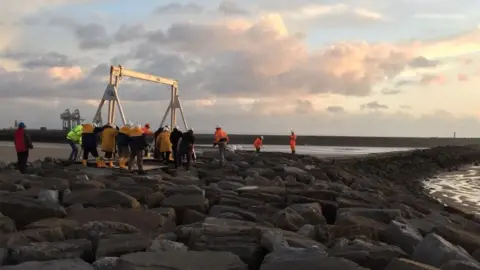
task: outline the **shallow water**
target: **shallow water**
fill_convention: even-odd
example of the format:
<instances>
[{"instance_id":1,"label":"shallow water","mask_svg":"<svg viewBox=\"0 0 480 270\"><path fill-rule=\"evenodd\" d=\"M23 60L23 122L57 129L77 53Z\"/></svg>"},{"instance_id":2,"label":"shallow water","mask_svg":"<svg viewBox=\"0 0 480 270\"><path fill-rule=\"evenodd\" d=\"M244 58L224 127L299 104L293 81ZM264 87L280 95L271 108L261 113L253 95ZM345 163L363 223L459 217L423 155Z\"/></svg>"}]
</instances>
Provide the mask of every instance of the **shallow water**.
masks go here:
<instances>
[{"instance_id":1,"label":"shallow water","mask_svg":"<svg viewBox=\"0 0 480 270\"><path fill-rule=\"evenodd\" d=\"M344 156L361 155L375 153L381 153L413 150L416 148L406 148L384 147L355 147L333 146L296 146L296 153L300 154L324 156ZM34 143L35 149L71 149L67 144L49 143ZM269 152L290 152L290 149L288 145L265 145L262 151ZM252 150L254 149L252 145L244 145L240 144L235 146L241 150ZM11 142L0 141L0 147L13 147L13 143ZM203 145L201 144L196 147L206 148L213 147L210 145Z\"/></svg>"},{"instance_id":2,"label":"shallow water","mask_svg":"<svg viewBox=\"0 0 480 270\"><path fill-rule=\"evenodd\" d=\"M458 171L445 173L440 174L433 178L427 180L424 184L434 198L445 204L465 210L469 212L480 214L480 166L469 166Z\"/></svg>"}]
</instances>

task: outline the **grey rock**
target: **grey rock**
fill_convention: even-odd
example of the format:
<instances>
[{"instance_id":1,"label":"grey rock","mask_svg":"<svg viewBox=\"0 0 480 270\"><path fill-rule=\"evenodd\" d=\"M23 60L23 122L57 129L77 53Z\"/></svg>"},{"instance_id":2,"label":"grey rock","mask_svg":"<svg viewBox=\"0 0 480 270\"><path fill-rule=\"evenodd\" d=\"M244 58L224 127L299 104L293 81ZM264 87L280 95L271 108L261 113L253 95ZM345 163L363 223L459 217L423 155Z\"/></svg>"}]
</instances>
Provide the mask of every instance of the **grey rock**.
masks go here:
<instances>
[{"instance_id":1,"label":"grey rock","mask_svg":"<svg viewBox=\"0 0 480 270\"><path fill-rule=\"evenodd\" d=\"M276 227L287 230L294 231L298 231L303 225L307 224L307 221L301 215L291 208L288 207L283 210L279 211L273 218Z\"/></svg>"},{"instance_id":2,"label":"grey rock","mask_svg":"<svg viewBox=\"0 0 480 270\"><path fill-rule=\"evenodd\" d=\"M188 195L179 194L177 195L173 195L164 199L161 205L165 207L170 207L174 209L178 213L180 213L186 209L190 209L202 213L206 213L209 205L208 200L203 196L198 194L194 194Z\"/></svg>"},{"instance_id":3,"label":"grey rock","mask_svg":"<svg viewBox=\"0 0 480 270\"><path fill-rule=\"evenodd\" d=\"M403 258L394 258L388 265L384 270L440 270L440 269L429 265L423 264L418 262Z\"/></svg>"},{"instance_id":4,"label":"grey rock","mask_svg":"<svg viewBox=\"0 0 480 270\"><path fill-rule=\"evenodd\" d=\"M61 206L57 204L44 202L31 198L16 196L0 196L0 212L6 216L10 217L14 221L18 228L21 228L26 225L33 222L46 218L57 217L61 218L67 216L66 210Z\"/></svg>"},{"instance_id":5,"label":"grey rock","mask_svg":"<svg viewBox=\"0 0 480 270\"><path fill-rule=\"evenodd\" d=\"M294 204L289 207L294 210L298 213L304 218L306 222L313 225L322 224L326 224L326 220L322 213L322 209L319 203L307 203L303 204Z\"/></svg>"},{"instance_id":6,"label":"grey rock","mask_svg":"<svg viewBox=\"0 0 480 270\"><path fill-rule=\"evenodd\" d=\"M444 264L441 268L441 270L480 270L480 263L471 261L463 261L453 260Z\"/></svg>"},{"instance_id":7,"label":"grey rock","mask_svg":"<svg viewBox=\"0 0 480 270\"><path fill-rule=\"evenodd\" d=\"M63 259L65 260L60 260L42 261L44 262L38 261L33 261L11 266L6 266L0 267L0 270L94 270L93 266L80 259Z\"/></svg>"},{"instance_id":8,"label":"grey rock","mask_svg":"<svg viewBox=\"0 0 480 270\"><path fill-rule=\"evenodd\" d=\"M154 252L158 252L174 250L179 251L188 251L188 247L186 246L182 243L176 242L170 240L159 238L155 238L157 239L152 240L149 247L148 247L147 251Z\"/></svg>"},{"instance_id":9,"label":"grey rock","mask_svg":"<svg viewBox=\"0 0 480 270\"><path fill-rule=\"evenodd\" d=\"M140 203L136 199L131 196L119 191L107 189L88 189L84 190L80 190L74 191L70 194L64 196L62 204L68 206L75 204L81 204L85 206L104 207L111 207L120 206L126 208L140 208Z\"/></svg>"},{"instance_id":10,"label":"grey rock","mask_svg":"<svg viewBox=\"0 0 480 270\"><path fill-rule=\"evenodd\" d=\"M268 230L268 229L262 233L260 242L262 246L271 252L281 250L289 247L289 245L283 234L280 230L272 229Z\"/></svg>"},{"instance_id":11,"label":"grey rock","mask_svg":"<svg viewBox=\"0 0 480 270\"><path fill-rule=\"evenodd\" d=\"M413 254L417 245L424 239L417 230L408 224L401 223L397 221L393 220L389 224L385 233L385 241L390 244L398 246L408 253Z\"/></svg>"},{"instance_id":12,"label":"grey rock","mask_svg":"<svg viewBox=\"0 0 480 270\"><path fill-rule=\"evenodd\" d=\"M424 238L416 248L414 253L412 257L413 260L433 266L437 267L441 267L445 263L452 260L469 261L474 261L474 259L462 248L458 246L455 246L441 237L436 234L432 233Z\"/></svg>"},{"instance_id":13,"label":"grey rock","mask_svg":"<svg viewBox=\"0 0 480 270\"><path fill-rule=\"evenodd\" d=\"M58 190L41 190L38 194L38 200L45 202L55 203L58 204L59 202L59 195Z\"/></svg>"},{"instance_id":14,"label":"grey rock","mask_svg":"<svg viewBox=\"0 0 480 270\"><path fill-rule=\"evenodd\" d=\"M316 237L316 227L310 224L305 224L307 225L302 226L297 233L299 233L298 234L311 239L315 239Z\"/></svg>"},{"instance_id":15,"label":"grey rock","mask_svg":"<svg viewBox=\"0 0 480 270\"><path fill-rule=\"evenodd\" d=\"M140 230L133 226L125 223L116 222L108 221L93 221L82 225L75 230L76 236L79 238L95 239L104 235L113 234L127 234L140 233Z\"/></svg>"},{"instance_id":16,"label":"grey rock","mask_svg":"<svg viewBox=\"0 0 480 270\"><path fill-rule=\"evenodd\" d=\"M118 257L122 255L136 252L145 251L149 247L151 239L145 235L140 233L136 233L132 234L116 234L106 235L98 240L98 246L96 252L96 258L109 257Z\"/></svg>"},{"instance_id":17,"label":"grey rock","mask_svg":"<svg viewBox=\"0 0 480 270\"><path fill-rule=\"evenodd\" d=\"M91 242L85 239L75 239L73 240L69 240L58 242L50 242L30 243L29 245L10 248L9 257L9 261L16 264L31 261L44 261L64 259L79 258L92 259L92 246Z\"/></svg>"},{"instance_id":18,"label":"grey rock","mask_svg":"<svg viewBox=\"0 0 480 270\"><path fill-rule=\"evenodd\" d=\"M95 270L113 270L116 268L119 257L105 257L103 258L97 259L92 265Z\"/></svg>"},{"instance_id":19,"label":"grey rock","mask_svg":"<svg viewBox=\"0 0 480 270\"><path fill-rule=\"evenodd\" d=\"M198 270L248 270L248 267L242 262L238 256L228 252L222 252L206 251L202 252L194 251L167 251L165 252L141 252L124 255L118 259L117 270L144 269L155 270L171 269L180 270L189 270L193 269Z\"/></svg>"}]
</instances>

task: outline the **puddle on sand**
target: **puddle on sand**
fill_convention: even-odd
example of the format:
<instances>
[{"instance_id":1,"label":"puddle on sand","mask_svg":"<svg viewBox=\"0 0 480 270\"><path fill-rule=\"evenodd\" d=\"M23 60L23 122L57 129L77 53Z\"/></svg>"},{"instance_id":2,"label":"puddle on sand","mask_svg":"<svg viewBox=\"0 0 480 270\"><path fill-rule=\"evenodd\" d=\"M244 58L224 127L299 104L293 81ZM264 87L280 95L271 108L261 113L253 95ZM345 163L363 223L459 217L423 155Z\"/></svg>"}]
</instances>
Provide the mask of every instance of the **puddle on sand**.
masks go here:
<instances>
[{"instance_id":1,"label":"puddle on sand","mask_svg":"<svg viewBox=\"0 0 480 270\"><path fill-rule=\"evenodd\" d=\"M424 182L425 187L429 190L431 196L443 203L470 212L480 214L480 166L472 166L470 167L462 168L460 171L444 173L438 175Z\"/></svg>"}]
</instances>

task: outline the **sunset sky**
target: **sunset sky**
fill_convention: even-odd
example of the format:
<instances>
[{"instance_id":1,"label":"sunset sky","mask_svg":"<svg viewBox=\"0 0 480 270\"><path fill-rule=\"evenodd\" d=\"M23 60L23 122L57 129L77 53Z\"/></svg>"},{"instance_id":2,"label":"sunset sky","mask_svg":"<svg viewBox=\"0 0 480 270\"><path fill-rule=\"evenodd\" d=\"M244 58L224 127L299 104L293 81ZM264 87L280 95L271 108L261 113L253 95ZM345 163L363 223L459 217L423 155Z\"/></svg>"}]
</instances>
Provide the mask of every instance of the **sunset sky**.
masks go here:
<instances>
[{"instance_id":1,"label":"sunset sky","mask_svg":"<svg viewBox=\"0 0 480 270\"><path fill-rule=\"evenodd\" d=\"M476 0L251 0L197 1L133 0L1 0L0 23L0 127L12 126L14 120L24 121L29 128L47 127L51 129L61 129L60 113L67 109L79 109L85 118L90 122L107 85L109 66L121 64L126 68L179 80L180 94L189 124L199 133L212 132L216 124L220 124L230 133L267 134L286 134L292 129L301 135L416 136L441 137L445 136L480 137L480 1ZM169 87L125 78L119 88L127 119L133 122L149 122L157 127L168 104Z\"/></svg>"}]
</instances>

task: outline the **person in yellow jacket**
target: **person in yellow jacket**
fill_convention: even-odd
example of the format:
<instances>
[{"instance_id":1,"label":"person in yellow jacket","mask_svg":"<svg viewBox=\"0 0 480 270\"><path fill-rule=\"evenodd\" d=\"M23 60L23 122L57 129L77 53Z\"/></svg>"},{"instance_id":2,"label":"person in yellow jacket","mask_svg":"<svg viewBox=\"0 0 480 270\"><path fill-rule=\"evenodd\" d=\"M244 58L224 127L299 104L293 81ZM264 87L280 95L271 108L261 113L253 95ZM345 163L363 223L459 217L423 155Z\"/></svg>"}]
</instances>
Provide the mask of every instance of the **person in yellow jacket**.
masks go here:
<instances>
[{"instance_id":1,"label":"person in yellow jacket","mask_svg":"<svg viewBox=\"0 0 480 270\"><path fill-rule=\"evenodd\" d=\"M121 127L117 136L116 139L117 146L118 150L119 160L118 159L119 168L124 169L128 168L126 167L127 161L130 155L129 140L130 142L129 132L130 134L131 127L130 125L126 125L122 127Z\"/></svg>"},{"instance_id":2,"label":"person in yellow jacket","mask_svg":"<svg viewBox=\"0 0 480 270\"><path fill-rule=\"evenodd\" d=\"M69 161L74 162L77 160L78 153L78 149L77 145L81 145L81 143L83 127L82 125L78 125L75 127L70 131L68 133L66 137L69 144L72 149L68 159Z\"/></svg>"},{"instance_id":3,"label":"person in yellow jacket","mask_svg":"<svg viewBox=\"0 0 480 270\"><path fill-rule=\"evenodd\" d=\"M118 133L118 128L115 126L111 124L104 126L103 129L101 136L101 150L105 153L104 157L104 161L102 161L102 167L107 166L111 168L113 168L113 157L115 150L116 146L115 139Z\"/></svg>"},{"instance_id":4,"label":"person in yellow jacket","mask_svg":"<svg viewBox=\"0 0 480 270\"><path fill-rule=\"evenodd\" d=\"M168 162L170 159L170 155L172 151L172 144L170 141L170 135L171 133L168 127L165 127L163 131L159 134L156 140L157 144L157 148L163 161Z\"/></svg>"}]
</instances>

